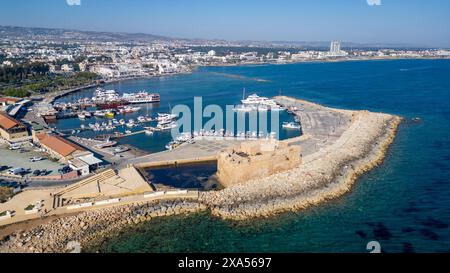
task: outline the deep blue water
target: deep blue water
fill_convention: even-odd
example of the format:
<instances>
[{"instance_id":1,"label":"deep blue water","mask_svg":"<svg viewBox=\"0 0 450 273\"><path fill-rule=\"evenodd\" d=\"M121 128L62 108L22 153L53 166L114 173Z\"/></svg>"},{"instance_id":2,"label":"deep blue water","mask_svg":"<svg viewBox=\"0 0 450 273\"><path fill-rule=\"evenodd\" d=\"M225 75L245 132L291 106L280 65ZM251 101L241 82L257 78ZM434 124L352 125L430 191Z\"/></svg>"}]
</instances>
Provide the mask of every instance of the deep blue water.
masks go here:
<instances>
[{"instance_id":1,"label":"deep blue water","mask_svg":"<svg viewBox=\"0 0 450 273\"><path fill-rule=\"evenodd\" d=\"M115 119L136 120L138 116L145 115L155 116L159 113L169 113L176 105L187 105L194 114L194 97L202 97L203 110L210 105L218 105L224 112L224 126L216 129L226 128L226 105L234 106L242 100L244 87L246 91L245 96L255 93L259 95L277 95L268 84L259 84L255 79L249 80L238 79L220 74L213 69L201 69L197 72L189 75L181 75L148 79L127 81L106 85L105 89L115 89L119 94L135 92L142 90L161 93L161 103L145 105L140 105L141 111L132 114L116 115ZM170 131L156 132L152 137L141 134L131 136L119 140L119 144L128 144L148 152L157 152L165 150L165 145L172 140ZM80 128L83 123L87 128L89 123L101 123L108 120L101 118L93 118L81 121L77 118L58 120L55 126L62 130ZM293 117L286 112L279 112L279 124L280 140L301 135L299 130L287 130L280 127L283 121L294 121ZM72 102L85 97L91 98L96 88L91 88L69 95L58 100L58 102ZM107 134L112 132L101 132L85 131L78 136L91 138L99 134ZM233 112L234 118L234 132L238 132L237 125L238 114ZM267 115L268 132L272 131L270 111ZM260 131L249 128L249 114L246 114L246 131ZM122 133L129 129L124 126L116 130ZM203 117L204 126L211 118ZM142 127L136 127L130 131L144 130ZM194 130L194 119L192 119L192 130ZM156 126L156 122L145 125Z\"/></svg>"},{"instance_id":2,"label":"deep blue water","mask_svg":"<svg viewBox=\"0 0 450 273\"><path fill-rule=\"evenodd\" d=\"M211 162L209 163L204 163L184 165L173 167L167 167L147 170L150 179L158 188L158 184L173 187L184 189L190 189L211 190L221 188L217 178L215 175L217 171L217 162Z\"/></svg>"},{"instance_id":3,"label":"deep blue water","mask_svg":"<svg viewBox=\"0 0 450 273\"><path fill-rule=\"evenodd\" d=\"M263 95L277 95L281 89L282 94L293 96L334 107L354 109L365 109L402 115L405 119L383 165L361 177L349 194L321 205L296 213L288 213L266 220L256 220L246 223L237 223L220 220L205 214L171 217L155 220L126 231L120 236L106 242L99 248L103 251L120 252L283 252L365 252L367 242L378 239L384 252L414 251L419 252L450 252L450 60L400 60L327 63L201 68L194 74L122 83L116 87L130 88L151 87L165 95L188 104L194 95L202 95L205 101L236 101L240 99L242 87L257 91ZM243 76L248 78L236 78L226 77L216 72ZM421 119L420 123L409 122L414 116ZM250 78L260 78L269 82L260 82Z\"/></svg>"}]
</instances>

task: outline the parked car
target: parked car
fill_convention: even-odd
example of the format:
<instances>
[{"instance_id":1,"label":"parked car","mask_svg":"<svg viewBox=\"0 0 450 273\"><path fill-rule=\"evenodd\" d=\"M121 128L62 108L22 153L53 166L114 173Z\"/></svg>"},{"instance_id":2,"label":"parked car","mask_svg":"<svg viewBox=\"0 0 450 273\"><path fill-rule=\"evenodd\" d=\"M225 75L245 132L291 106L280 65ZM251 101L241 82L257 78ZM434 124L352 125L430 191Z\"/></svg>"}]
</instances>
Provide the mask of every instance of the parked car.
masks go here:
<instances>
[{"instance_id":1,"label":"parked car","mask_svg":"<svg viewBox=\"0 0 450 273\"><path fill-rule=\"evenodd\" d=\"M38 157L34 156L36 157L30 158L30 162L36 162L41 161L44 159L42 157Z\"/></svg>"},{"instance_id":2,"label":"parked car","mask_svg":"<svg viewBox=\"0 0 450 273\"><path fill-rule=\"evenodd\" d=\"M17 186L17 183L15 182L10 182L0 181L0 187L13 187Z\"/></svg>"},{"instance_id":3,"label":"parked car","mask_svg":"<svg viewBox=\"0 0 450 273\"><path fill-rule=\"evenodd\" d=\"M46 176L52 173L53 172L45 169L41 171L41 176Z\"/></svg>"},{"instance_id":4,"label":"parked car","mask_svg":"<svg viewBox=\"0 0 450 273\"><path fill-rule=\"evenodd\" d=\"M10 144L9 150L17 150L21 149L21 146L16 144L12 144L11 146Z\"/></svg>"},{"instance_id":5,"label":"parked car","mask_svg":"<svg viewBox=\"0 0 450 273\"><path fill-rule=\"evenodd\" d=\"M68 166L66 166L58 170L58 173L63 174L65 174L70 172L73 170Z\"/></svg>"},{"instance_id":6,"label":"parked car","mask_svg":"<svg viewBox=\"0 0 450 273\"><path fill-rule=\"evenodd\" d=\"M0 166L0 172L5 171L5 170L9 169L8 166Z\"/></svg>"},{"instance_id":7,"label":"parked car","mask_svg":"<svg viewBox=\"0 0 450 273\"><path fill-rule=\"evenodd\" d=\"M23 168L16 168L8 170L8 174L13 175L20 175L26 172L27 170Z\"/></svg>"},{"instance_id":8,"label":"parked car","mask_svg":"<svg viewBox=\"0 0 450 273\"><path fill-rule=\"evenodd\" d=\"M33 173L34 176L40 176L41 175L41 171L39 170L35 170Z\"/></svg>"}]
</instances>

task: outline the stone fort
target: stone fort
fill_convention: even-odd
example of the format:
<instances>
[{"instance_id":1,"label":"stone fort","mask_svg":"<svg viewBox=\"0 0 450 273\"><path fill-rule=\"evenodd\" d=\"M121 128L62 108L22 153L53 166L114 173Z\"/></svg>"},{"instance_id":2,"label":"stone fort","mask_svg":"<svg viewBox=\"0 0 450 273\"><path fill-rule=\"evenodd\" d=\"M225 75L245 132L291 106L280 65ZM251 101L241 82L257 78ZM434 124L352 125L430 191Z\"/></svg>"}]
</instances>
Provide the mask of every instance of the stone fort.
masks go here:
<instances>
[{"instance_id":1,"label":"stone fort","mask_svg":"<svg viewBox=\"0 0 450 273\"><path fill-rule=\"evenodd\" d=\"M286 143L274 140L258 140L260 141L243 142L236 148L231 148L220 153L218 157L218 169L217 176L221 184L226 187L236 184L243 183L250 180L265 177L297 167L302 163L301 148L299 145L289 145Z\"/></svg>"}]
</instances>

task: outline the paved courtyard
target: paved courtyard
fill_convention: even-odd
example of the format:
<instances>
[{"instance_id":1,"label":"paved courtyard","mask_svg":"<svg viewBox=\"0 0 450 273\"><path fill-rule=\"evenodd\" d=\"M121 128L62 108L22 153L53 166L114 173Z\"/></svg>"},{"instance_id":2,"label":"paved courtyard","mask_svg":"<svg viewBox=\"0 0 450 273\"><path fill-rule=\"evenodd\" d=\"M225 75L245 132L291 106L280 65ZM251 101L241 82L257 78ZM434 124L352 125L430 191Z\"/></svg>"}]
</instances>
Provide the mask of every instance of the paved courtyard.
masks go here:
<instances>
[{"instance_id":1,"label":"paved courtyard","mask_svg":"<svg viewBox=\"0 0 450 273\"><path fill-rule=\"evenodd\" d=\"M63 165L57 162L53 162L45 157L45 153L40 152L33 150L37 148L29 147L25 148L23 153L18 150L10 150L3 144L0 148L0 166L7 166L13 168L18 168L31 169L31 173L35 170L43 170L45 169L52 172L51 174L58 174L58 169L65 165ZM44 160L37 162L30 162L30 158L35 156L41 157L45 158Z\"/></svg>"}]
</instances>

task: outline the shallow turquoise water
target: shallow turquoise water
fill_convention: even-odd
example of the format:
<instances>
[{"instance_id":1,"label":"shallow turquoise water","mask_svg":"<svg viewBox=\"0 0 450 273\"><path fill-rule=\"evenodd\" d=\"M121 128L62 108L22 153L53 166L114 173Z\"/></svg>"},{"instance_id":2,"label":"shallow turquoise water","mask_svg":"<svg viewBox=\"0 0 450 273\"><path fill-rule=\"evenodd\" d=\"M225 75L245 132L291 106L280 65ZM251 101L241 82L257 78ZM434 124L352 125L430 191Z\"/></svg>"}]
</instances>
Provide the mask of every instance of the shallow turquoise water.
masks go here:
<instances>
[{"instance_id":1,"label":"shallow turquoise water","mask_svg":"<svg viewBox=\"0 0 450 273\"><path fill-rule=\"evenodd\" d=\"M258 220L238 224L217 219L205 214L158 219L126 231L120 236L104 243L99 250L111 252L364 252L368 241L378 240L385 252L415 251L420 252L450 252L450 122L450 61L438 60L401 60L397 61L376 61L230 67L202 68L193 74L141 81L127 82L117 86L136 87L151 86L167 95L189 104L192 97L182 98L181 93L189 92L189 96L202 95L205 101L238 101L243 87L267 95L285 94L309 100L329 106L353 109L366 109L402 115L407 120L401 127L383 165L362 177L351 192L340 198L319 206L296 213L287 213L268 220ZM231 78L215 72L239 75L247 78ZM414 117L420 117L422 121L418 123L407 121ZM264 79L269 82L260 82L250 78Z\"/></svg>"}]
</instances>

